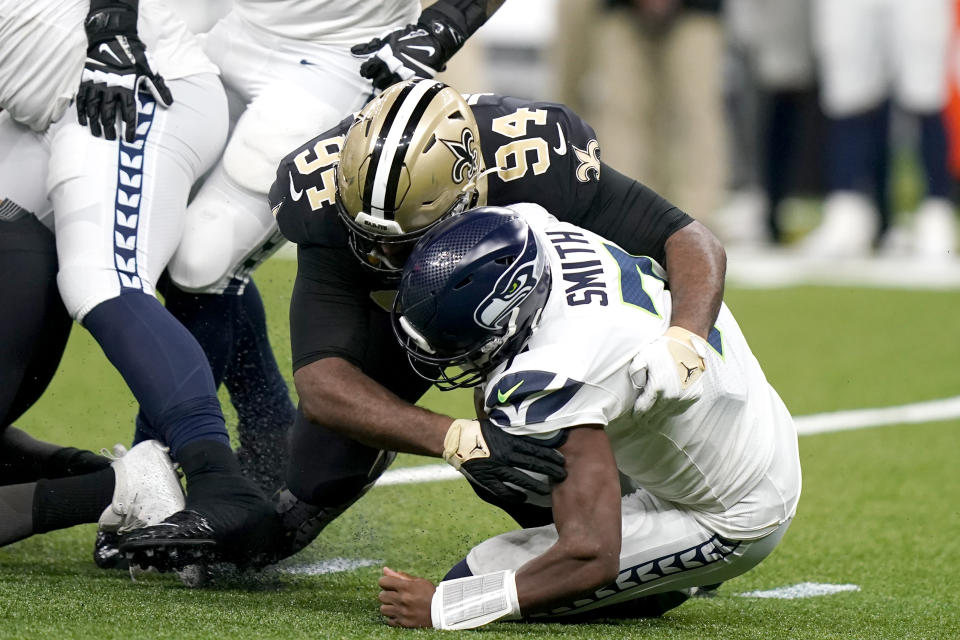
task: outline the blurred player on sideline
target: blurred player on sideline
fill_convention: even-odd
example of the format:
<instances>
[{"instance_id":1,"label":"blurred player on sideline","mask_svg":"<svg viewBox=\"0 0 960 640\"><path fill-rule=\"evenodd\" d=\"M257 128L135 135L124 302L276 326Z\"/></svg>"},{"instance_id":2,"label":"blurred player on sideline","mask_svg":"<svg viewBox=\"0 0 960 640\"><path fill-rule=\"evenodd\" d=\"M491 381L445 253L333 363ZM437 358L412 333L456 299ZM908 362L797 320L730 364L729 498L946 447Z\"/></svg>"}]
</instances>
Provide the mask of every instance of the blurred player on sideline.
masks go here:
<instances>
[{"instance_id":1,"label":"blurred player on sideline","mask_svg":"<svg viewBox=\"0 0 960 640\"><path fill-rule=\"evenodd\" d=\"M246 473L270 492L282 483L286 432L296 413L269 343L262 300L249 274L284 243L265 199L281 157L308 138L335 125L345 114L357 110L380 89L402 78L433 76L500 4L503 0L440 0L421 12L418 0L235 0L233 7L202 39L205 52L219 68L228 93L233 129L222 156L189 206L183 239L168 267L174 286L164 291L168 309L197 337L211 364L216 386L224 381L239 416L240 459Z\"/></svg>"},{"instance_id":2,"label":"blurred player on sideline","mask_svg":"<svg viewBox=\"0 0 960 640\"><path fill-rule=\"evenodd\" d=\"M632 255L596 234L557 220L536 204L484 208L443 221L420 240L406 264L393 310L394 329L417 371L440 384L450 383L446 367L457 366L464 387L477 385L478 413L506 433L556 442L566 461L567 479L553 484L551 498L542 504L552 524L505 533L475 546L436 588L428 581L385 568L380 583L381 612L391 626L467 629L502 619L582 619L587 616L628 617L657 614L682 602L690 589L721 583L748 571L770 554L784 535L796 511L801 482L796 430L789 412L765 378L732 315L724 305L706 339L672 324L668 273L652 258ZM673 397L653 390L661 386L675 392Z\"/></svg>"},{"instance_id":3,"label":"blurred player on sideline","mask_svg":"<svg viewBox=\"0 0 960 640\"><path fill-rule=\"evenodd\" d=\"M246 556L246 541L272 523L270 506L257 487L242 477L229 442L208 363L196 340L154 298L155 285L180 239L189 188L216 158L226 135L226 103L216 70L184 27L159 0L83 0L22 3L5 0L0 3L0 198L7 212L28 213L55 230L59 263L58 286L68 313L90 331L140 403L137 440L162 439L187 476L186 509L171 516L172 523L186 518L195 524L195 537L212 547ZM64 479L35 494L34 512L45 514L45 530L98 520L114 493L114 472L107 470ZM67 113L72 100L77 112Z\"/></svg>"},{"instance_id":4,"label":"blurred player on sideline","mask_svg":"<svg viewBox=\"0 0 960 640\"><path fill-rule=\"evenodd\" d=\"M946 133L942 116L947 94L947 52L953 16L953 0L844 0L814 0L813 36L819 58L822 85L821 104L830 121L828 145L827 195L821 224L802 241L804 251L813 256L831 258L868 255L890 221L881 219L869 196L875 185L874 174L883 154L889 153L886 131L890 99L918 123L920 160L927 183L924 198L914 216L913 252L917 257L941 260L951 257L956 247L956 222L950 196Z\"/></svg>"}]
</instances>

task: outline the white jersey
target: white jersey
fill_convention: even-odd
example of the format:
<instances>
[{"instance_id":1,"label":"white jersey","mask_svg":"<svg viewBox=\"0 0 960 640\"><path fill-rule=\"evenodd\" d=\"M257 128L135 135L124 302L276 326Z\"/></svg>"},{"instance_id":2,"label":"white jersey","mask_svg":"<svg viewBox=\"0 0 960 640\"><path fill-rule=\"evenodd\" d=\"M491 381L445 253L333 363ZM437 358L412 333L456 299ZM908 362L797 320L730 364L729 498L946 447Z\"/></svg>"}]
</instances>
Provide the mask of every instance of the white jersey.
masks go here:
<instances>
[{"instance_id":1,"label":"white jersey","mask_svg":"<svg viewBox=\"0 0 960 640\"><path fill-rule=\"evenodd\" d=\"M89 9L89 0L0 0L0 108L10 112L13 118L37 131L42 131L61 116L73 99L79 86L87 45L83 24ZM179 19L159 0L141 0L139 8L138 33L146 48L154 69L168 81L200 73L218 73L217 69L204 54L193 36Z\"/></svg>"},{"instance_id":2,"label":"white jersey","mask_svg":"<svg viewBox=\"0 0 960 640\"><path fill-rule=\"evenodd\" d=\"M235 0L234 12L246 21L278 36L332 45L351 45L364 42L383 35L403 25L416 22L421 10L418 0Z\"/></svg>"},{"instance_id":3,"label":"white jersey","mask_svg":"<svg viewBox=\"0 0 960 640\"><path fill-rule=\"evenodd\" d=\"M717 533L737 540L763 536L793 515L799 495L800 480L795 427L785 407L767 382L726 305L710 335L705 383L714 385L709 396L720 400L699 401L680 415L664 418L631 415L638 392L627 371L639 348L661 336L669 326L672 307L664 270L652 258L631 256L615 244L581 228L558 221L536 205L523 204L510 207L524 216L546 248L552 275L552 289L539 326L519 355L493 372L484 386L485 409L491 421L511 434L550 437L562 429L582 425L604 425L621 473L655 496L693 510L700 521Z\"/></svg>"}]
</instances>

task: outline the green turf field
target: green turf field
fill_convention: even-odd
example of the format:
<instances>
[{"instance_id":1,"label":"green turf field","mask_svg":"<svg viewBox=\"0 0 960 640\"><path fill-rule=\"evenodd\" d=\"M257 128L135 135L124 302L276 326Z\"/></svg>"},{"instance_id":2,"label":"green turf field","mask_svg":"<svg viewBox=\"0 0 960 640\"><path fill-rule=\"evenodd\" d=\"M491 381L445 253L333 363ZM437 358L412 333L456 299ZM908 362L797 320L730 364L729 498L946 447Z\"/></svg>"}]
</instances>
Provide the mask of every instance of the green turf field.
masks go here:
<instances>
[{"instance_id":1,"label":"green turf field","mask_svg":"<svg viewBox=\"0 0 960 640\"><path fill-rule=\"evenodd\" d=\"M498 624L473 632L484 638L945 638L960 638L960 419L945 422L866 429L800 438L805 485L797 517L779 548L755 570L724 585L715 599L690 601L659 620L577 626ZM187 589L171 576L150 575L133 584L125 573L98 571L91 561L93 525L42 535L0 550L0 638L324 638L419 637L441 632L391 630L378 619L376 579L383 564L436 579L478 541L512 527L509 519L476 499L463 481L376 488L282 571L237 576L200 590ZM728 290L727 299L772 383L796 415L866 407L880 407L954 396L960 393L960 343L956 332L960 293L808 288L769 291ZM94 449L129 440L135 407L127 390L84 331L76 329L63 365L48 393L18 425L41 438ZM294 264L275 260L265 265L256 278L266 300L281 369L289 370L285 301ZM759 599L739 594L804 583L855 584L861 590L804 599ZM463 415L470 409L467 396L430 394L427 405ZM319 575L288 573L293 569L338 559L364 567ZM424 464L436 461L406 457L397 464Z\"/></svg>"}]
</instances>

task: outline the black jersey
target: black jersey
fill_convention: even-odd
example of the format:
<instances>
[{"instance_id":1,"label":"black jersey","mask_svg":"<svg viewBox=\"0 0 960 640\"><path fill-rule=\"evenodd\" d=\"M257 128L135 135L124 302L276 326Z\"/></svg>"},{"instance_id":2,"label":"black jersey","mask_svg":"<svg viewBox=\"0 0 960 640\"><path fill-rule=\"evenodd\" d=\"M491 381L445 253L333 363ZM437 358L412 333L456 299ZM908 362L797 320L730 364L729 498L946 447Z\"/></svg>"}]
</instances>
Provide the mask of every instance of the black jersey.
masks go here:
<instances>
[{"instance_id":1,"label":"black jersey","mask_svg":"<svg viewBox=\"0 0 960 640\"><path fill-rule=\"evenodd\" d=\"M691 220L641 183L622 184L622 177L600 163L600 145L592 128L565 105L487 94L475 94L467 97L480 132L480 147L485 167L498 167L497 171L489 174L486 204L503 206L527 201L539 204L558 219L576 224L614 240L629 252L661 258L665 237ZM335 171L343 138L354 118L350 117L288 154L281 162L269 198L282 234L293 243L323 246L346 246L347 236L339 221L335 200ZM662 226L658 233L650 233L653 227ZM617 194L611 193L611 185L616 183Z\"/></svg>"},{"instance_id":2,"label":"black jersey","mask_svg":"<svg viewBox=\"0 0 960 640\"><path fill-rule=\"evenodd\" d=\"M484 166L498 168L487 176L487 204L504 206L526 201L538 204L560 220L576 224L615 242L631 254L651 256L663 264L666 238L693 220L643 184L623 176L600 162L600 146L592 128L565 105L487 94L466 96L477 123ZM345 357L369 373L371 330L379 321L370 316L370 292L384 288L348 249L347 233L339 218L336 202L336 168L343 139L353 120L352 116L288 154L281 162L268 197L283 236L298 244L298 274L291 303L291 337L295 369L324 356Z\"/></svg>"}]
</instances>

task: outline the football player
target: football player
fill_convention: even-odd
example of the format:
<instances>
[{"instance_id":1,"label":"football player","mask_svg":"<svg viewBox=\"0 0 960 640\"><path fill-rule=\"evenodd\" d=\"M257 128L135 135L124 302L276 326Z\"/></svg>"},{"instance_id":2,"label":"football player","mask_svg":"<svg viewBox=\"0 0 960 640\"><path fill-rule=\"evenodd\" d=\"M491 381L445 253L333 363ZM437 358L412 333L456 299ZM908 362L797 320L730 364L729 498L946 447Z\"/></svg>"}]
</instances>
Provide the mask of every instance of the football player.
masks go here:
<instances>
[{"instance_id":1,"label":"football player","mask_svg":"<svg viewBox=\"0 0 960 640\"><path fill-rule=\"evenodd\" d=\"M110 466L110 460L90 452L39 441L12 425L40 397L52 378L64 350L72 321L64 308L56 287L56 250L53 234L35 218L8 201L0 201L0 272L6 275L0 282L0 298L16 313L5 313L0 320L0 512L0 541L16 539L42 529L33 527L33 503L36 486L10 487L39 482L44 484L56 479L103 470Z\"/></svg>"},{"instance_id":2,"label":"football player","mask_svg":"<svg viewBox=\"0 0 960 640\"><path fill-rule=\"evenodd\" d=\"M30 213L55 230L59 263L58 286L68 314L92 333L140 403L138 440L161 439L185 472L189 493L186 510L171 517L200 523L196 537L219 549L235 544L237 553L247 554L241 540L272 523L271 505L254 485L243 478L231 448L207 362L195 339L154 298L156 282L179 241L189 188L214 160L226 135L226 103L216 70L187 31L159 0L83 0L22 3L5 0L0 6L0 198L5 209ZM105 468L95 483L87 476L64 478L54 490L36 492L36 508L55 517L49 528L95 521L109 504L116 475ZM72 100L76 106L76 118L66 113Z\"/></svg>"},{"instance_id":3,"label":"football player","mask_svg":"<svg viewBox=\"0 0 960 640\"><path fill-rule=\"evenodd\" d=\"M280 165L269 197L283 235L298 244L298 271L291 302L291 340L300 410L292 432L291 461L280 509L295 538L283 553L294 552L360 495L387 466L393 450L438 456L460 467L459 444L486 440L492 473L482 475L469 470L478 460L463 465L478 492L508 509L524 525L543 522L523 507L524 497L509 484L531 485L510 470L512 449L524 441L506 438L486 422L460 421L413 406L430 385L413 373L390 328L388 309L404 260L417 238L438 221L477 205L533 201L553 210L558 217L615 238L629 252L651 256L670 270L674 304L672 323L684 331L707 337L722 301L725 255L718 241L706 228L638 182L601 163L599 144L591 128L565 106L486 94L463 97L453 89L435 81L419 80L393 85L356 115L291 152Z\"/></svg>"},{"instance_id":4,"label":"football player","mask_svg":"<svg viewBox=\"0 0 960 640\"><path fill-rule=\"evenodd\" d=\"M477 386L481 414L503 432L555 441L566 460L567 476L544 503L554 522L503 534L476 545L436 588L428 581L385 568L380 583L381 611L391 626L467 629L501 619L540 619L645 613L650 597L723 582L752 569L778 545L796 512L801 482L796 430L788 410L766 379L732 315L724 305L706 338L673 327L669 275L654 258L632 255L614 243L575 225L559 222L538 205L522 204L506 208L486 206L439 223L418 242L405 267L393 310L394 329L418 373L445 386ZM675 398L649 389L661 374L668 374L677 391ZM666 337L666 352L656 343Z\"/></svg>"},{"instance_id":5,"label":"football player","mask_svg":"<svg viewBox=\"0 0 960 640\"><path fill-rule=\"evenodd\" d=\"M887 232L891 222L886 200L886 181L890 101L916 123L918 155L925 179L925 193L913 219L912 248L920 259L949 260L956 256L957 216L950 199L951 183L947 161L947 142L943 113L947 97L947 68L952 56L949 44L954 7L950 0L916 0L907 4L896 0L851 0L847 2L812 1L812 34L818 59L821 82L820 103L828 122L826 181L827 194L821 223L803 239L801 249L812 256L830 259L867 256ZM875 194L879 194L881 207L875 205Z\"/></svg>"},{"instance_id":6,"label":"football player","mask_svg":"<svg viewBox=\"0 0 960 640\"><path fill-rule=\"evenodd\" d=\"M241 464L271 492L281 483L286 431L296 412L271 350L260 296L249 274L284 243L265 199L277 165L285 153L310 137L335 125L344 114L360 108L374 92L398 78L433 75L502 2L495 0L440 0L421 13L419 0L320 0L275 2L236 0L231 11L203 37L204 52L219 66L231 103L231 118L236 122L221 158L189 206L183 238L168 267L174 286L164 292L168 308L199 340L212 366L216 386L223 380L237 409Z\"/></svg>"}]
</instances>

